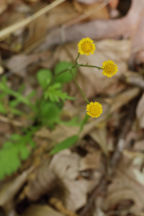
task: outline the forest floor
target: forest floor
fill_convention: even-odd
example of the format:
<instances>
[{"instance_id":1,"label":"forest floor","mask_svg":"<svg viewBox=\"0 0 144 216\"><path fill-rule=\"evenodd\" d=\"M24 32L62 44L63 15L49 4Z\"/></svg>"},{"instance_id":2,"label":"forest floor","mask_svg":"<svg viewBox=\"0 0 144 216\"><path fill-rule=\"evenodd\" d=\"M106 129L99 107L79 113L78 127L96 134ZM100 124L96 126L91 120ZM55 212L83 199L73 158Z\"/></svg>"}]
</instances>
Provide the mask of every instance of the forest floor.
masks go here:
<instances>
[{"instance_id":1,"label":"forest floor","mask_svg":"<svg viewBox=\"0 0 144 216\"><path fill-rule=\"evenodd\" d=\"M144 216L144 92L144 0L128 0L73 0L69 1L63 0L0 0L0 133L0 216L7 216L116 216ZM49 153L56 144L76 134L79 130L79 126L86 112L86 104L73 81L65 84L62 89L70 96L76 100L67 100L59 106L63 106L61 117L61 121L54 120L54 125L49 123L42 126L34 133L33 140L36 144L35 148L30 148L28 157L22 146L27 142L24 129L30 130L33 126L38 125L39 120L32 121L31 117L33 113L24 105L29 105L29 101L25 100L32 91L36 92L34 100L41 96L41 89L37 81L37 73L42 69L50 70L54 73L57 63L63 61L74 62L78 52L77 47L78 40L85 37L91 37L96 43L96 52L90 56L79 56L79 63L100 66L102 62L111 59L118 65L118 73L112 78L104 77L97 69L81 67L78 71L75 79L83 90L90 101L99 100L103 105L103 113L99 119L89 118L82 131L76 144L53 155ZM16 161L13 145L8 141L13 134L21 134L22 139L18 138L18 145L23 148L19 151L23 160ZM43 122L52 118L50 113L45 113ZM8 148L12 149L10 153Z\"/></svg>"}]
</instances>

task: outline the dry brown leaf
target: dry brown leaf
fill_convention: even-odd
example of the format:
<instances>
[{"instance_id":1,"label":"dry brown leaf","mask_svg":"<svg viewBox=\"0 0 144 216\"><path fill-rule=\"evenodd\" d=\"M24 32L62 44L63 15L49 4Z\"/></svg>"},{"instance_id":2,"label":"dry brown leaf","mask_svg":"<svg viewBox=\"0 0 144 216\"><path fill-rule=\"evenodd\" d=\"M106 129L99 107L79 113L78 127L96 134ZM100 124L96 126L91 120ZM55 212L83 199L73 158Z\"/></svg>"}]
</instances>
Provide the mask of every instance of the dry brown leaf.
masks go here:
<instances>
[{"instance_id":1,"label":"dry brown leaf","mask_svg":"<svg viewBox=\"0 0 144 216\"><path fill-rule=\"evenodd\" d=\"M7 9L8 5L8 1L6 0L1 0L0 3L0 14L1 14Z\"/></svg>"},{"instance_id":2,"label":"dry brown leaf","mask_svg":"<svg viewBox=\"0 0 144 216\"><path fill-rule=\"evenodd\" d=\"M84 14L90 14L84 19L83 20L87 19L86 20L104 19L108 19L109 18L109 14L107 9L106 7L100 8L98 11L99 6L101 5L100 2L97 2L92 4L84 5L86 4L81 4L76 1L74 1L74 5L77 11Z\"/></svg>"},{"instance_id":3,"label":"dry brown leaf","mask_svg":"<svg viewBox=\"0 0 144 216\"><path fill-rule=\"evenodd\" d=\"M78 126L74 127L70 127L63 125L56 125L58 126L54 129L56 130L50 131L49 129L45 128L40 129L36 134L36 136L37 136L50 139L52 141L50 142L56 143L60 142L67 138L76 134L77 134L77 133L79 129L79 127Z\"/></svg>"},{"instance_id":4,"label":"dry brown leaf","mask_svg":"<svg viewBox=\"0 0 144 216\"><path fill-rule=\"evenodd\" d=\"M105 127L100 127L102 128L96 128L95 130L95 128L90 132L90 136L97 142L104 154L108 156L108 147L107 136L107 132Z\"/></svg>"},{"instance_id":5,"label":"dry brown leaf","mask_svg":"<svg viewBox=\"0 0 144 216\"><path fill-rule=\"evenodd\" d=\"M65 208L62 202L60 202L62 201L56 198L52 197L50 200L50 204L55 208L60 211L60 212L66 216L78 216L78 215L71 211Z\"/></svg>"},{"instance_id":6,"label":"dry brown leaf","mask_svg":"<svg viewBox=\"0 0 144 216\"><path fill-rule=\"evenodd\" d=\"M98 171L100 168L102 164L101 163L101 153L100 151L97 151L89 153L80 161L80 169L81 171L93 169Z\"/></svg>"},{"instance_id":7,"label":"dry brown leaf","mask_svg":"<svg viewBox=\"0 0 144 216\"><path fill-rule=\"evenodd\" d=\"M65 186L65 187L67 191L66 195L64 198L64 203L69 210L75 211L85 205L87 199L87 195L93 188L98 182L100 177L100 174L93 179L88 181L84 179L78 179L80 168L80 163L81 159L77 154L69 152L71 151L69 150L65 150L54 156L54 157L51 163L51 169L55 171Z\"/></svg>"},{"instance_id":8,"label":"dry brown leaf","mask_svg":"<svg viewBox=\"0 0 144 216\"><path fill-rule=\"evenodd\" d=\"M143 128L144 128L144 94L143 94L137 106L136 113L139 123L140 127Z\"/></svg>"},{"instance_id":9,"label":"dry brown leaf","mask_svg":"<svg viewBox=\"0 0 144 216\"><path fill-rule=\"evenodd\" d=\"M116 9L118 5L119 1L120 0L110 0L109 4L112 9Z\"/></svg>"},{"instance_id":10,"label":"dry brown leaf","mask_svg":"<svg viewBox=\"0 0 144 216\"><path fill-rule=\"evenodd\" d=\"M99 208L97 206L94 210L93 216L106 216L106 214Z\"/></svg>"},{"instance_id":11,"label":"dry brown leaf","mask_svg":"<svg viewBox=\"0 0 144 216\"><path fill-rule=\"evenodd\" d=\"M111 112L113 112L120 108L121 107L125 105L134 98L140 93L140 89L135 87L130 89L129 89L123 92L118 95L113 99L108 99L108 100L111 105Z\"/></svg>"},{"instance_id":12,"label":"dry brown leaf","mask_svg":"<svg viewBox=\"0 0 144 216\"><path fill-rule=\"evenodd\" d=\"M86 4L92 4L98 1L99 0L77 0L78 2Z\"/></svg>"},{"instance_id":13,"label":"dry brown leaf","mask_svg":"<svg viewBox=\"0 0 144 216\"><path fill-rule=\"evenodd\" d=\"M100 163L96 164L100 166L100 168L97 167L98 170L97 175L94 176L92 180L87 180L81 177L80 179L80 164L81 158L78 154L74 153L73 153L69 150L65 150L55 155L51 161L49 165L46 161L42 163L40 168L34 173L34 177L30 179L26 190L25 189L25 194L29 199L34 200L38 199L42 194L51 194L52 197L55 197L62 201L64 205L67 209L72 211L74 212L83 206L84 206L87 200L87 195L94 187L98 182L101 175L99 171L101 168ZM54 190L54 188L57 188L58 186L59 190ZM53 175L52 179L50 173L52 173Z\"/></svg>"},{"instance_id":14,"label":"dry brown leaf","mask_svg":"<svg viewBox=\"0 0 144 216\"><path fill-rule=\"evenodd\" d=\"M31 64L37 64L37 62L46 60L50 55L50 53L48 52L43 52L43 53L27 55L23 54L13 55L6 63L6 65L11 72L14 73L18 74L19 75L24 77L26 76L26 72L28 68Z\"/></svg>"},{"instance_id":15,"label":"dry brown leaf","mask_svg":"<svg viewBox=\"0 0 144 216\"><path fill-rule=\"evenodd\" d=\"M138 141L136 141L134 145L134 149L135 151L139 151L144 152L144 139Z\"/></svg>"},{"instance_id":16,"label":"dry brown leaf","mask_svg":"<svg viewBox=\"0 0 144 216\"><path fill-rule=\"evenodd\" d=\"M0 189L0 206L4 208L5 209L11 209L13 204L13 200L15 196L20 189L26 181L28 177L28 175L32 172L33 168L31 168L25 171L20 175L18 176L12 181L2 185L2 187Z\"/></svg>"},{"instance_id":17,"label":"dry brown leaf","mask_svg":"<svg viewBox=\"0 0 144 216\"><path fill-rule=\"evenodd\" d=\"M52 10L46 15L42 16L37 20L33 22L29 25L29 35L27 39L25 44L25 48L29 50L31 46L31 48L38 45L45 36L48 30L49 30L55 27L63 25L70 22L74 22L72 21L78 18L81 13L78 12L75 8L71 2L67 1L62 4L58 6ZM108 17L108 13L106 8L102 8L101 10L98 10L98 12L89 16L89 18L90 20L98 18L101 19L107 19ZM83 5L83 9L82 13L84 13L90 11L91 9L91 6L90 6L86 8ZM97 8L99 5L99 3L96 3L96 4L92 6L93 8L97 9Z\"/></svg>"},{"instance_id":18,"label":"dry brown leaf","mask_svg":"<svg viewBox=\"0 0 144 216\"><path fill-rule=\"evenodd\" d=\"M53 171L49 169L49 160L47 160L46 163L42 163L38 168L35 173L32 174L28 180L28 184L24 189L23 193L21 195L20 199L23 199L25 195L26 196L31 200L35 201L36 200L42 195L46 193L49 193L56 185L56 180L57 180L56 176Z\"/></svg>"},{"instance_id":19,"label":"dry brown leaf","mask_svg":"<svg viewBox=\"0 0 144 216\"><path fill-rule=\"evenodd\" d=\"M125 154L124 157L121 162L118 168L117 167L116 175L117 176L113 177L112 182L109 186L108 189L107 198L106 196L104 207L105 205L105 210L109 210L114 208L122 202L128 200L133 202L133 205L127 209L125 210L128 212L133 214L140 215L140 213L144 213L143 205L144 199L143 193L144 187L144 172L140 170L141 166L143 162L143 158L137 157L136 156L134 160L133 161L128 159L128 156L127 159Z\"/></svg>"},{"instance_id":20,"label":"dry brown leaf","mask_svg":"<svg viewBox=\"0 0 144 216\"><path fill-rule=\"evenodd\" d=\"M50 206L46 205L40 205L36 204L38 205L33 205L26 210L22 215L23 216L64 216L64 215L51 208Z\"/></svg>"}]
</instances>

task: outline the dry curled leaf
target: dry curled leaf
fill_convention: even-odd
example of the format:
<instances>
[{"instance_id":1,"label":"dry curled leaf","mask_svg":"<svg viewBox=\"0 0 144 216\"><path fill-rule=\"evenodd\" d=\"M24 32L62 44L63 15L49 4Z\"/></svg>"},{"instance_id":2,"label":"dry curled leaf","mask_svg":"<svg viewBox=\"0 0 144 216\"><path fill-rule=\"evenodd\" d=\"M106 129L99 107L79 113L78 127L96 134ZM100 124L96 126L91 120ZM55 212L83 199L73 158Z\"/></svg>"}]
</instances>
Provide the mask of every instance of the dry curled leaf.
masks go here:
<instances>
[{"instance_id":1,"label":"dry curled leaf","mask_svg":"<svg viewBox=\"0 0 144 216\"><path fill-rule=\"evenodd\" d=\"M48 162L49 161L46 161L47 163L41 164L35 173L32 174L28 180L28 184L24 189L23 194L21 194L21 199L25 196L26 196L31 200L36 200L41 196L46 193L48 193L55 188L56 184L57 178L55 174L52 170L49 169Z\"/></svg>"},{"instance_id":2,"label":"dry curled leaf","mask_svg":"<svg viewBox=\"0 0 144 216\"><path fill-rule=\"evenodd\" d=\"M124 154L124 158L121 161L121 162L117 168L116 175L113 179L111 184L109 185L108 190L107 196L105 200L104 207L105 205L105 210L112 209L119 205L123 202L129 201L131 203L132 201L132 203L129 207L125 207L126 212L138 215L140 215L140 213L144 213L143 208L144 196L143 198L144 183L143 178L144 180L144 172L140 170L141 166L143 162L143 158L139 158L138 156L133 160L127 158L125 153Z\"/></svg>"},{"instance_id":3,"label":"dry curled leaf","mask_svg":"<svg viewBox=\"0 0 144 216\"><path fill-rule=\"evenodd\" d=\"M136 113L139 123L140 127L143 128L144 128L144 94L143 94L137 106Z\"/></svg>"},{"instance_id":4,"label":"dry curled leaf","mask_svg":"<svg viewBox=\"0 0 144 216\"><path fill-rule=\"evenodd\" d=\"M86 155L87 156L83 158L80 163L80 169L81 171L88 170L98 170L96 171L100 170L102 164L101 163L101 153L100 151L97 151L89 153Z\"/></svg>"},{"instance_id":5,"label":"dry curled leaf","mask_svg":"<svg viewBox=\"0 0 144 216\"><path fill-rule=\"evenodd\" d=\"M13 208L13 204L14 198L17 193L27 180L29 174L32 172L33 168L31 168L25 171L10 182L7 183L2 185L2 187L0 189L0 206L7 211L7 210L11 211Z\"/></svg>"},{"instance_id":6,"label":"dry curled leaf","mask_svg":"<svg viewBox=\"0 0 144 216\"><path fill-rule=\"evenodd\" d=\"M27 209L22 215L23 216L64 216L64 215L53 209L49 206L47 205L33 205Z\"/></svg>"},{"instance_id":7,"label":"dry curled leaf","mask_svg":"<svg viewBox=\"0 0 144 216\"><path fill-rule=\"evenodd\" d=\"M91 180L87 180L81 177L80 179L79 175L80 177L80 165L81 157L79 156L75 153L73 153L69 150L66 150L59 153L54 156L49 164L48 164L45 159L45 163L42 163L39 169L34 173L32 178L29 181L27 186L24 191L26 196L31 200L36 200L41 197L40 196L44 194L48 194L61 200L66 208L69 210L74 212L83 206L84 206L87 200L87 194L92 190L95 185L99 180L101 174L97 175ZM100 162L99 165L100 167Z\"/></svg>"}]
</instances>

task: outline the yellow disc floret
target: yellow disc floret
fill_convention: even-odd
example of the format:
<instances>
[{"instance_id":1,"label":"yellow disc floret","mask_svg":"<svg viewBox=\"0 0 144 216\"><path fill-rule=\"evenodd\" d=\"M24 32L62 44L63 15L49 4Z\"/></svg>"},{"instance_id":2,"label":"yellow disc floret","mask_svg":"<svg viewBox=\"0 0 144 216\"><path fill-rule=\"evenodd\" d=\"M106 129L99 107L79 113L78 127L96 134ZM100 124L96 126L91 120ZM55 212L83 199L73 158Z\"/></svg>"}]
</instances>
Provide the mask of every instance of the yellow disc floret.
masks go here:
<instances>
[{"instance_id":1,"label":"yellow disc floret","mask_svg":"<svg viewBox=\"0 0 144 216\"><path fill-rule=\"evenodd\" d=\"M117 64L115 64L112 60L108 60L108 61L103 62L102 68L103 70L103 74L108 77L112 77L113 76L118 72L118 68Z\"/></svg>"},{"instance_id":2,"label":"yellow disc floret","mask_svg":"<svg viewBox=\"0 0 144 216\"><path fill-rule=\"evenodd\" d=\"M92 117L95 118L97 118L102 114L103 110L102 105L98 102L89 102L91 103L87 104L86 111L87 109L87 114Z\"/></svg>"},{"instance_id":3,"label":"yellow disc floret","mask_svg":"<svg viewBox=\"0 0 144 216\"><path fill-rule=\"evenodd\" d=\"M94 41L88 37L81 39L78 44L78 52L82 55L88 55L93 54L96 48L95 47Z\"/></svg>"}]
</instances>

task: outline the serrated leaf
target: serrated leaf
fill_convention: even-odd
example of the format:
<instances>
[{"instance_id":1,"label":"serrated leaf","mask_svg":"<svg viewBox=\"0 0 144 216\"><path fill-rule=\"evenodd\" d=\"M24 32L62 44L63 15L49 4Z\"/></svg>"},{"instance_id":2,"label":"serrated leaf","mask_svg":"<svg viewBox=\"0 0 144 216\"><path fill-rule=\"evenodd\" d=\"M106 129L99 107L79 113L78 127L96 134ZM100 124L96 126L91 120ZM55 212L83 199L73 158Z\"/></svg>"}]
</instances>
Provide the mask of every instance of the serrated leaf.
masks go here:
<instances>
[{"instance_id":1,"label":"serrated leaf","mask_svg":"<svg viewBox=\"0 0 144 216\"><path fill-rule=\"evenodd\" d=\"M63 83L67 83L71 81L72 81L76 74L77 70L77 69L73 67L74 65L74 64L70 62L62 61L63 62L59 62L55 67L54 71L56 76L55 78L55 82L59 82L63 84Z\"/></svg>"},{"instance_id":2,"label":"serrated leaf","mask_svg":"<svg viewBox=\"0 0 144 216\"><path fill-rule=\"evenodd\" d=\"M41 87L45 89L51 81L52 79L52 74L50 70L48 69L42 69L38 71L37 75L37 79Z\"/></svg>"},{"instance_id":3,"label":"serrated leaf","mask_svg":"<svg viewBox=\"0 0 144 216\"><path fill-rule=\"evenodd\" d=\"M57 153L72 146L77 142L79 137L77 135L73 135L75 136L72 136L57 144L50 153L53 154Z\"/></svg>"}]
</instances>

